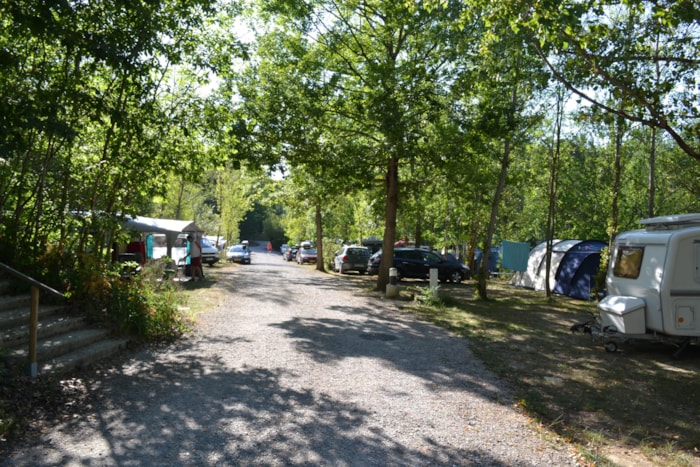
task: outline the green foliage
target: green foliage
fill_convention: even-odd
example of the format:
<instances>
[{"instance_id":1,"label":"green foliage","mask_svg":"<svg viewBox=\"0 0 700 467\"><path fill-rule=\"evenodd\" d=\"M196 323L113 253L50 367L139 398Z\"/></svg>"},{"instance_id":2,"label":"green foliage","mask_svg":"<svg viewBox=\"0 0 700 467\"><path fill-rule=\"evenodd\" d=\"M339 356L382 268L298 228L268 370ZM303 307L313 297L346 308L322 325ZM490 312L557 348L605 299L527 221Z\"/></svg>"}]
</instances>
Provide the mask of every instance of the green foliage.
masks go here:
<instances>
[{"instance_id":1,"label":"green foliage","mask_svg":"<svg viewBox=\"0 0 700 467\"><path fill-rule=\"evenodd\" d=\"M594 297L605 290L606 286L606 278L610 261L610 252L608 247L601 249L600 256L599 268L594 278L595 284L593 290L590 291Z\"/></svg>"},{"instance_id":2,"label":"green foliage","mask_svg":"<svg viewBox=\"0 0 700 467\"><path fill-rule=\"evenodd\" d=\"M580 97L610 115L619 115L631 122L636 122L663 129L687 155L700 161L700 148L697 141L690 135L698 129L696 116L700 108L697 97L698 77L697 73L698 61L697 49L700 43L697 27L700 11L697 2L649 2L645 0L626 0L612 4L606 0L547 2L534 3L530 0L515 0L491 9L488 15L490 21L507 20L515 31L526 31L531 38L532 44L555 77Z\"/></svg>"},{"instance_id":3,"label":"green foliage","mask_svg":"<svg viewBox=\"0 0 700 467\"><path fill-rule=\"evenodd\" d=\"M177 309L182 301L175 283L166 279L164 259L149 263L138 273L130 274L135 265L123 264L105 265L97 261L92 256L84 255L78 258L77 267L65 275L73 304L87 312L91 319L111 326L118 332L131 335L149 341L168 341L179 336L187 330L188 325L184 315Z\"/></svg>"},{"instance_id":4,"label":"green foliage","mask_svg":"<svg viewBox=\"0 0 700 467\"><path fill-rule=\"evenodd\" d=\"M159 340L169 341L183 334L188 328L188 324L184 316L178 308L182 301L173 282L163 280L162 262L157 262L144 270L142 274L137 274L126 280L122 277L111 281L112 285L106 306L107 314L112 322L123 332L136 335L140 338L150 341Z\"/></svg>"},{"instance_id":5,"label":"green foliage","mask_svg":"<svg viewBox=\"0 0 700 467\"><path fill-rule=\"evenodd\" d=\"M233 164L229 164L223 169L216 172L216 196L221 225L221 230L224 237L228 242L236 242L240 236L240 223L253 208L254 201L259 198L261 194L256 192L255 178L242 169L237 170L233 168Z\"/></svg>"},{"instance_id":6,"label":"green foliage","mask_svg":"<svg viewBox=\"0 0 700 467\"><path fill-rule=\"evenodd\" d=\"M341 246L338 242L332 239L328 238L323 238L323 258L318 260L322 260L327 270L331 271L334 270L334 263L335 253L340 250Z\"/></svg>"},{"instance_id":7,"label":"green foliage","mask_svg":"<svg viewBox=\"0 0 700 467\"><path fill-rule=\"evenodd\" d=\"M165 258L147 263L144 268L135 273L139 265L135 263L104 263L93 255L81 254L76 257L59 248L50 248L32 268L34 277L59 290L65 290L72 306L88 315L90 319L113 328L118 332L131 335L149 341L171 340L186 331L188 326L186 318L178 309L183 300L175 282L167 280L166 265L169 259Z\"/></svg>"},{"instance_id":8,"label":"green foliage","mask_svg":"<svg viewBox=\"0 0 700 467\"><path fill-rule=\"evenodd\" d=\"M95 214L143 213L153 197L162 194L168 172L180 172L195 180L210 161L202 146L200 119L202 101L188 84L180 86L169 79L170 69L186 55L193 60L193 33L211 11L209 0L158 2L136 6L122 2L34 2L20 0L0 5L0 46L3 71L0 82L0 177L0 224L13 227L4 230L20 248L7 249L10 264L33 263L52 242L80 253L92 250L97 256L103 251L90 244L90 237L107 238L114 232L116 223L102 222Z\"/></svg>"},{"instance_id":9,"label":"green foliage","mask_svg":"<svg viewBox=\"0 0 700 467\"><path fill-rule=\"evenodd\" d=\"M440 285L433 287L423 287L419 288L419 293L415 297L415 301L423 305L439 309L443 308L444 304L439 294Z\"/></svg>"},{"instance_id":10,"label":"green foliage","mask_svg":"<svg viewBox=\"0 0 700 467\"><path fill-rule=\"evenodd\" d=\"M619 201L618 227L626 230L651 211L659 215L700 210L699 164L688 164L687 154L697 158L698 136L698 2L603 1L450 1L357 3L352 1L216 3L205 0L182 0L134 5L130 2L37 2L18 0L0 5L0 96L0 261L23 268L59 288L69 282L73 298L82 295L81 278L72 262L88 252L99 262L108 260L108 246L118 235L117 212L194 220L209 233L220 233L230 241L264 235L276 243L326 237L354 243L368 237L409 238L421 244L476 246L507 239L537 243L545 237L548 204L546 198L552 137L550 116L552 75L576 96L565 105L554 231L557 237L606 239L613 197ZM614 114L627 118L621 149L621 186L612 193ZM243 21L257 29L248 44L235 35ZM652 141L648 126L663 128ZM650 171L652 145L656 155L654 172ZM271 181L271 175L284 174L284 182ZM315 224L318 207L323 225Z\"/></svg>"},{"instance_id":11,"label":"green foliage","mask_svg":"<svg viewBox=\"0 0 700 467\"><path fill-rule=\"evenodd\" d=\"M285 233L278 216L270 210L268 210L268 216L264 219L262 235L263 239L267 240L272 242L274 248L277 249L286 241Z\"/></svg>"}]
</instances>

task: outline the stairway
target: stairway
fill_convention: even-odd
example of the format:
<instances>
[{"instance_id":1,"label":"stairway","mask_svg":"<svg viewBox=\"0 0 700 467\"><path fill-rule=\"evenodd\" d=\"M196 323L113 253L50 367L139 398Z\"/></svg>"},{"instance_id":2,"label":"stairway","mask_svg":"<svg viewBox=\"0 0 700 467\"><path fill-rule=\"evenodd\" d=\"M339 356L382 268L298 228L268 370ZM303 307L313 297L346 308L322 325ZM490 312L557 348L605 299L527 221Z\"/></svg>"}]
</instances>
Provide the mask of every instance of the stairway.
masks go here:
<instances>
[{"instance_id":1,"label":"stairway","mask_svg":"<svg viewBox=\"0 0 700 467\"><path fill-rule=\"evenodd\" d=\"M42 300L49 302L42 294L40 298L38 329L37 356L37 366L38 374L47 373L63 373L89 364L114 354L127 346L129 339L125 337L116 337L108 330L90 324L82 317L70 312L66 306L58 305L42 304ZM28 368L29 332L31 294L11 295L11 280L3 277L0 281L0 355L7 355L10 366Z\"/></svg>"}]
</instances>

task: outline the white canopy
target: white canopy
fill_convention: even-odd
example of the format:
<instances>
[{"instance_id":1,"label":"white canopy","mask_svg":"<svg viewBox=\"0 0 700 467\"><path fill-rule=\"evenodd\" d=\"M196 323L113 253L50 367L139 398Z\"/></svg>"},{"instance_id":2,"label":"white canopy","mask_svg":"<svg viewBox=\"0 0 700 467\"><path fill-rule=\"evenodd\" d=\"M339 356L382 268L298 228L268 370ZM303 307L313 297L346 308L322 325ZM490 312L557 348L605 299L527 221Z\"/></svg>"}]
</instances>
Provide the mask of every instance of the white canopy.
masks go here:
<instances>
[{"instance_id":1,"label":"white canopy","mask_svg":"<svg viewBox=\"0 0 700 467\"><path fill-rule=\"evenodd\" d=\"M123 226L124 229L135 231L146 234L151 233L156 233L165 234L166 238L167 252L167 256L172 257L172 249L179 234L186 233L199 233L203 232L193 221L169 219L154 218L139 216L134 217L126 216Z\"/></svg>"},{"instance_id":2,"label":"white canopy","mask_svg":"<svg viewBox=\"0 0 700 467\"><path fill-rule=\"evenodd\" d=\"M144 233L155 233L174 234L173 238L177 238L177 234L185 233L203 232L193 221L169 219L163 219L138 216L132 218L127 215L123 227L126 229Z\"/></svg>"}]
</instances>

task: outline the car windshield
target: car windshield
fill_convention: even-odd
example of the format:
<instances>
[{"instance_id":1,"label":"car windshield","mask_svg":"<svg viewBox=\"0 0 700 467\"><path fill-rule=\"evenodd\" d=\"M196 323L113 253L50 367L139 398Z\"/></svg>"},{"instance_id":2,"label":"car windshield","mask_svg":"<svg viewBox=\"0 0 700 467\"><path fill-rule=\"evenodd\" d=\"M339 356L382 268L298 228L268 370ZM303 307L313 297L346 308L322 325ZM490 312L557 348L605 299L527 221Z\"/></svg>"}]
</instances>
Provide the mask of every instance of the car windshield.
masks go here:
<instances>
[{"instance_id":1,"label":"car windshield","mask_svg":"<svg viewBox=\"0 0 700 467\"><path fill-rule=\"evenodd\" d=\"M312 248L305 248L307 249L303 249L302 252L304 254L316 254L316 250Z\"/></svg>"},{"instance_id":2,"label":"car windshield","mask_svg":"<svg viewBox=\"0 0 700 467\"><path fill-rule=\"evenodd\" d=\"M247 250L246 249L246 247L242 245L235 245L233 246L232 246L230 251L235 251L239 252Z\"/></svg>"}]
</instances>

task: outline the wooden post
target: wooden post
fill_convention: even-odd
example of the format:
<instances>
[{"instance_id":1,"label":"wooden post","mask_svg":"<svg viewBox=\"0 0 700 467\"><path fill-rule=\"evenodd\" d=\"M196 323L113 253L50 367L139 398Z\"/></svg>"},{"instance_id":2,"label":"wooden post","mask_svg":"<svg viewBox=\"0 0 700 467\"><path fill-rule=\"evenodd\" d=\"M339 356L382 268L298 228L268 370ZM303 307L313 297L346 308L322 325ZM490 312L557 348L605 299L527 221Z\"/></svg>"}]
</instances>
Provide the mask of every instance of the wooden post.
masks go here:
<instances>
[{"instance_id":1,"label":"wooden post","mask_svg":"<svg viewBox=\"0 0 700 467\"><path fill-rule=\"evenodd\" d=\"M31 286L31 304L30 315L29 338L29 350L28 354L29 372L30 377L36 377L38 373L37 354L38 328L39 296L39 288L35 286Z\"/></svg>"}]
</instances>

